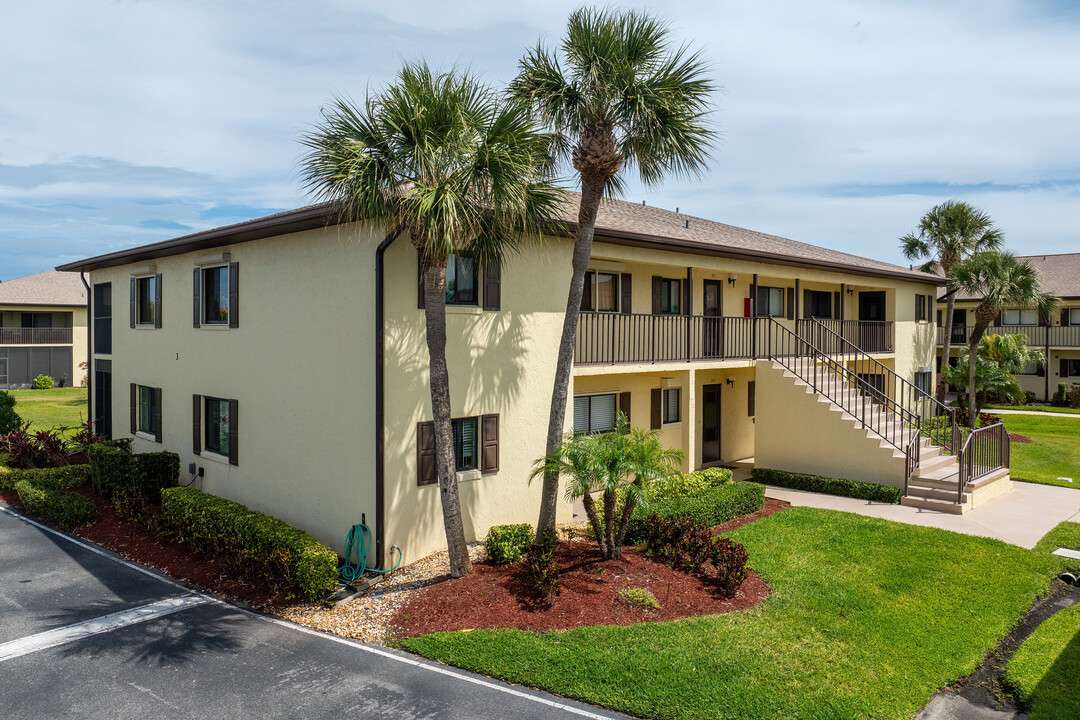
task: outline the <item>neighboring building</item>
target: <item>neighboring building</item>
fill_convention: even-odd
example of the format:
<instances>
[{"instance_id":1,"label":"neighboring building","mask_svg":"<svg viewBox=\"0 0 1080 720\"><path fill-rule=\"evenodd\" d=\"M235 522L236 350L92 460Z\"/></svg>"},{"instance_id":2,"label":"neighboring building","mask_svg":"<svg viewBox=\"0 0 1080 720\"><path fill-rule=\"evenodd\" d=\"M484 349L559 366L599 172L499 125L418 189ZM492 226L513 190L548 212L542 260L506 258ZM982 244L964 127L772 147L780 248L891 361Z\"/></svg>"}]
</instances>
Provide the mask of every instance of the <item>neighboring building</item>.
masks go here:
<instances>
[{"instance_id":1,"label":"neighboring building","mask_svg":"<svg viewBox=\"0 0 1080 720\"><path fill-rule=\"evenodd\" d=\"M87 360L86 330L87 318L85 289L78 275L51 270L0 283L0 390L28 388L40 373L68 386L78 386L86 382L87 370L82 366Z\"/></svg>"},{"instance_id":2,"label":"neighboring building","mask_svg":"<svg viewBox=\"0 0 1080 720\"><path fill-rule=\"evenodd\" d=\"M202 488L282 518L341 550L348 528L366 515L383 547L403 547L408 561L445 547L434 461L425 336L416 251L407 238L390 239L381 225L339 224L325 206L314 206L77 262L59 269L90 273L94 361L91 397L96 413L110 418L113 435L134 436L136 450L169 449L202 470ZM565 430L608 431L620 409L637 425L660 428L665 444L686 450L685 469L752 458L762 466L906 486L905 453L928 449L875 403L933 388L934 331L930 309L940 281L921 272L654 208L614 201L601 207L581 318ZM556 236L485 272L465 257L450 263L447 346L455 445L467 537L481 539L492 524L536 521L541 483L527 480L544 447L549 403L570 275L572 239ZM929 460L925 454L922 473L953 459ZM128 313L111 305L128 290ZM570 520L570 504L561 503L558 520ZM824 353L810 363L810 346Z\"/></svg>"},{"instance_id":3,"label":"neighboring building","mask_svg":"<svg viewBox=\"0 0 1080 720\"><path fill-rule=\"evenodd\" d=\"M1059 382L1080 383L1080 253L1050 255L1018 256L1036 270L1040 278L1041 290L1061 298L1061 309L1052 316L1040 318L1035 310L1003 309L995 323L987 328L986 334L1024 334L1030 347L1043 350L1047 361L1044 365L1031 365L1015 377L1023 389L1034 393L1037 400L1046 401L1053 395ZM955 323L950 351L950 363L955 365L961 355L966 356L968 339L974 324L974 311L981 299L958 291L954 312ZM942 292L937 303L938 347L937 368L939 372L942 363L941 350L944 340L943 318L945 311L945 300Z\"/></svg>"}]
</instances>

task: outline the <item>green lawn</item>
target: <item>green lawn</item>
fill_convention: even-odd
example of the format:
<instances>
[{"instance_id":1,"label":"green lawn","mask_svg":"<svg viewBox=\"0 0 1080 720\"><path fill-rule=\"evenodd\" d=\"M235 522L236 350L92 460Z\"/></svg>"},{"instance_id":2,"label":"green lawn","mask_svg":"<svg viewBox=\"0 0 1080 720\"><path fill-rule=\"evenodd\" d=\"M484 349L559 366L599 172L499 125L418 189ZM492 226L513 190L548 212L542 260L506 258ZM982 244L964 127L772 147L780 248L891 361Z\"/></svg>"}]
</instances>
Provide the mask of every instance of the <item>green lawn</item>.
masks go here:
<instances>
[{"instance_id":1,"label":"green lawn","mask_svg":"<svg viewBox=\"0 0 1080 720\"><path fill-rule=\"evenodd\" d=\"M1034 548L1037 552L1051 553L1059 548L1065 548L1080 551L1080 523L1070 522L1062 522L1045 535ZM1080 560L1058 556L1053 556L1062 563L1063 569L1075 573L1080 573Z\"/></svg>"},{"instance_id":2,"label":"green lawn","mask_svg":"<svg viewBox=\"0 0 1080 720\"><path fill-rule=\"evenodd\" d=\"M1048 585L1059 565L1050 557L995 541L826 510L799 507L772 515L729 534L747 546L753 568L763 575L775 592L759 607L743 612L624 627L598 626L541 634L504 630L437 634L400 642L402 648L448 663L646 718L911 718L940 688L970 673Z\"/></svg>"},{"instance_id":3,"label":"green lawn","mask_svg":"<svg viewBox=\"0 0 1080 720\"><path fill-rule=\"evenodd\" d=\"M1031 444L1011 443L1011 466L1010 471L1012 479L1043 484L1055 485L1080 489L1080 420L1069 418L1058 418L1027 415L1004 415L1002 418L1009 432L1026 436L1035 441ZM1074 482L1061 481L1058 477L1072 477Z\"/></svg>"},{"instance_id":4,"label":"green lawn","mask_svg":"<svg viewBox=\"0 0 1080 720\"><path fill-rule=\"evenodd\" d=\"M1011 658L1005 670L1005 682L1011 686L1030 713L1030 720L1075 720L1080 714L1080 605L1075 605L1058 612L1040 625Z\"/></svg>"},{"instance_id":5,"label":"green lawn","mask_svg":"<svg viewBox=\"0 0 1080 720\"><path fill-rule=\"evenodd\" d=\"M87 390L83 388L63 388L47 390L21 390L9 392L16 400L15 411L21 416L24 422L31 421L31 431L54 428L60 424L76 429L87 417Z\"/></svg>"}]
</instances>

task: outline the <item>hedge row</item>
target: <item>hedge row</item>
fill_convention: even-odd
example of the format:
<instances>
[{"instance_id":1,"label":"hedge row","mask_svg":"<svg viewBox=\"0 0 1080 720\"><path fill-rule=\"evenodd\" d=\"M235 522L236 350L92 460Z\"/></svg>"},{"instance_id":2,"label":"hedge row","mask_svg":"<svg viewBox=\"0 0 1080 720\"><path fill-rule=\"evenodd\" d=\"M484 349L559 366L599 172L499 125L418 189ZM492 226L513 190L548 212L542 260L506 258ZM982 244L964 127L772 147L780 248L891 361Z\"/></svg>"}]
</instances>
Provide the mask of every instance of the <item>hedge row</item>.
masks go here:
<instances>
[{"instance_id":1,"label":"hedge row","mask_svg":"<svg viewBox=\"0 0 1080 720\"><path fill-rule=\"evenodd\" d=\"M64 490L90 482L90 468L86 463L55 468L27 469L7 468L0 465L0 489L14 489L16 484L23 481L29 481L39 486L59 490Z\"/></svg>"},{"instance_id":2,"label":"hedge row","mask_svg":"<svg viewBox=\"0 0 1080 720\"><path fill-rule=\"evenodd\" d=\"M116 447L102 443L92 445L89 450L90 477L98 494L106 498L111 498L118 493L134 492L154 503L160 502L161 489L175 486L178 480L180 463L178 454L169 452L158 452L133 454L122 446Z\"/></svg>"},{"instance_id":3,"label":"hedge row","mask_svg":"<svg viewBox=\"0 0 1080 720\"><path fill-rule=\"evenodd\" d=\"M94 523L96 517L95 507L88 499L78 494L65 492L55 488L44 486L25 480L15 483L14 488L27 513L61 529L66 529Z\"/></svg>"},{"instance_id":4,"label":"hedge row","mask_svg":"<svg viewBox=\"0 0 1080 720\"><path fill-rule=\"evenodd\" d=\"M897 504L903 492L895 487L836 478L829 478L807 474L802 474L764 468L754 468L751 475L755 481L781 487L886 503Z\"/></svg>"},{"instance_id":5,"label":"hedge row","mask_svg":"<svg viewBox=\"0 0 1080 720\"><path fill-rule=\"evenodd\" d=\"M241 569L250 572L268 571L297 585L308 599L317 599L335 590L339 559L331 548L318 542L307 533L292 527L280 519L252 510L243 505L188 487L171 487L161 491L163 520L166 528L201 554L224 557Z\"/></svg>"},{"instance_id":6,"label":"hedge row","mask_svg":"<svg viewBox=\"0 0 1080 720\"><path fill-rule=\"evenodd\" d=\"M655 499L646 507L639 506L635 508L627 534L628 543L644 542L648 516L655 514L664 520L691 519L700 524L711 527L761 509L764 504L764 486L756 483L741 482L711 487L692 495Z\"/></svg>"}]
</instances>

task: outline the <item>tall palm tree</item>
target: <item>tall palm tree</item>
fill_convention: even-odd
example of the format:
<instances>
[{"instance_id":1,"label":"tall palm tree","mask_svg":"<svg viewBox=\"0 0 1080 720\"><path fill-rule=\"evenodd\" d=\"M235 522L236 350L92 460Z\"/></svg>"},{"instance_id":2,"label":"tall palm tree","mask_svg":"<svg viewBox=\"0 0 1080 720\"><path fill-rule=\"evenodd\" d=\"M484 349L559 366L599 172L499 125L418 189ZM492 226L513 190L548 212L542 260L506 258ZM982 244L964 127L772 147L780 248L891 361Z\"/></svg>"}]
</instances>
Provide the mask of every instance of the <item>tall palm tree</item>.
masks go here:
<instances>
[{"instance_id":1,"label":"tall palm tree","mask_svg":"<svg viewBox=\"0 0 1080 720\"><path fill-rule=\"evenodd\" d=\"M902 253L911 261L928 258L920 267L923 272L934 273L940 271L948 280L950 271L959 262L979 252L1000 250L1003 242L1003 234L994 224L989 215L963 201L949 200L931 208L921 219L917 235L910 233L900 238ZM950 284L947 288L944 330L943 363L948 366L951 351L956 287ZM936 395L939 402L943 402L947 386L945 374L941 372L937 380Z\"/></svg>"},{"instance_id":2,"label":"tall palm tree","mask_svg":"<svg viewBox=\"0 0 1080 720\"><path fill-rule=\"evenodd\" d=\"M590 257L597 214L602 197L618 194L623 188L622 169L635 166L644 185L658 185L667 174L698 176L704 171L715 133L706 121L715 85L708 77L702 56L683 45L673 49L668 26L657 18L637 11L584 8L571 13L558 53L539 44L519 62L519 73L509 86L512 96L530 104L557 137L561 160L570 160L580 179L581 193L572 262L572 273L554 382L547 437L547 455L556 452L562 438L575 339L585 276ZM553 471L544 477L538 532L554 527L559 478Z\"/></svg>"},{"instance_id":3,"label":"tall palm tree","mask_svg":"<svg viewBox=\"0 0 1080 720\"><path fill-rule=\"evenodd\" d=\"M646 431L637 428L631 429L625 414L619 413L614 432L600 435L567 435L554 453L536 461L532 478L550 474L565 475L571 480L565 491L569 500L581 499L603 559L619 558L634 509L643 498L646 486L654 480L675 475L684 456L682 450L665 448L661 444L659 430ZM593 492L602 492L601 508L597 508ZM622 494L621 511L618 499Z\"/></svg>"},{"instance_id":4,"label":"tall palm tree","mask_svg":"<svg viewBox=\"0 0 1080 720\"><path fill-rule=\"evenodd\" d=\"M358 107L341 98L322 111L323 121L301 139L308 149L300 170L309 190L320 199L336 203L348 219L381 221L407 235L421 256L432 411L434 422L438 479L452 575L459 578L471 569L461 516L452 439L449 381L445 354L447 265L450 255L471 256L476 267L490 266L531 239L542 238L543 228L556 216L563 193L545 178L553 165L550 136L542 131L523 104L505 101L463 71L435 72L422 62L404 65L393 84Z\"/></svg>"},{"instance_id":5,"label":"tall palm tree","mask_svg":"<svg viewBox=\"0 0 1080 720\"><path fill-rule=\"evenodd\" d=\"M1018 260L1014 254L1007 252L982 252L956 264L949 275L950 284L981 300L975 311L975 323L968 341L968 386L969 420L973 429L977 424L976 389L976 368L980 341L986 329L997 317L1001 310L1008 308L1035 309L1042 315L1048 315L1055 311L1059 303L1059 299L1041 290L1038 274L1027 262Z\"/></svg>"}]
</instances>

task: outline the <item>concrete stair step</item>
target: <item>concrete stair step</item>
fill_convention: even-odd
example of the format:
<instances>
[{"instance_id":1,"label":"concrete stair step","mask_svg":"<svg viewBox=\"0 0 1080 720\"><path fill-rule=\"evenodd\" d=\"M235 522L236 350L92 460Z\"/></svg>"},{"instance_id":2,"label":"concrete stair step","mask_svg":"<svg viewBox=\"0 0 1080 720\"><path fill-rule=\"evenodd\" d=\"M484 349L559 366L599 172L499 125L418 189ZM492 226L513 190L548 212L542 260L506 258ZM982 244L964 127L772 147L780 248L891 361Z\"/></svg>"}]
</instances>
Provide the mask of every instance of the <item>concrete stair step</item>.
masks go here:
<instances>
[{"instance_id":1,"label":"concrete stair step","mask_svg":"<svg viewBox=\"0 0 1080 720\"><path fill-rule=\"evenodd\" d=\"M922 487L917 486L909 483L907 491L907 496L953 503L957 503L957 493L955 487L950 490ZM965 492L962 496L962 502L967 503L971 496Z\"/></svg>"},{"instance_id":2,"label":"concrete stair step","mask_svg":"<svg viewBox=\"0 0 1080 720\"><path fill-rule=\"evenodd\" d=\"M952 514L960 515L965 512L965 505L958 504L954 502L948 502L904 495L900 501L901 505Z\"/></svg>"},{"instance_id":3,"label":"concrete stair step","mask_svg":"<svg viewBox=\"0 0 1080 720\"><path fill-rule=\"evenodd\" d=\"M908 487L918 487L934 489L949 490L955 494L959 479L958 472L944 478L937 478L914 476L908 481Z\"/></svg>"}]
</instances>

